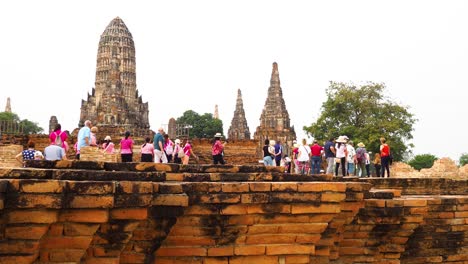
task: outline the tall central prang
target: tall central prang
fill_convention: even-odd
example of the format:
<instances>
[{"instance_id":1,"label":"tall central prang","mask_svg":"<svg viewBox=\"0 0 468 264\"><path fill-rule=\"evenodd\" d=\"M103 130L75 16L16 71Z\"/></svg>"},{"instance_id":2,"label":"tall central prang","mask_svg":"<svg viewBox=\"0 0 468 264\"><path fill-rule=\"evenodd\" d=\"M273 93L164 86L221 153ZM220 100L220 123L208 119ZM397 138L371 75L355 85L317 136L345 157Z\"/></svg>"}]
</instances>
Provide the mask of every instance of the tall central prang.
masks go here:
<instances>
[{"instance_id":1,"label":"tall central prang","mask_svg":"<svg viewBox=\"0 0 468 264\"><path fill-rule=\"evenodd\" d=\"M288 147L296 137L295 128L290 126L290 120L283 96L282 89L280 84L278 64L274 61L267 98L260 119L260 124L257 128L254 134L254 139L259 140L259 152L260 154L265 139L275 140L276 141L280 140L287 154L288 150Z\"/></svg>"},{"instance_id":2,"label":"tall central prang","mask_svg":"<svg viewBox=\"0 0 468 264\"><path fill-rule=\"evenodd\" d=\"M118 16L110 22L110 23L101 35L98 50L95 83L95 88L93 88L86 101L82 99L79 127L84 125L85 120L90 120L101 129L112 128L122 131L128 130L132 131L143 130L141 131L149 130L148 113L149 115L148 103L143 103L136 87L136 70L135 47L132 35L123 21Z\"/></svg>"}]
</instances>

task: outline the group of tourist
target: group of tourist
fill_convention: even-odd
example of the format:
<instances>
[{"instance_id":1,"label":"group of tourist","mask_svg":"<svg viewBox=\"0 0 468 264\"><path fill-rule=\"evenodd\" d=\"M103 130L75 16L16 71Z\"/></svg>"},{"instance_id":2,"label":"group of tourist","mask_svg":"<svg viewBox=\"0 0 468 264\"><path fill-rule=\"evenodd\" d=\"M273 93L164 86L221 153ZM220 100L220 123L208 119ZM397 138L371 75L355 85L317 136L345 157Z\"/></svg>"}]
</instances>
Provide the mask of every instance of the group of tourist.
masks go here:
<instances>
[{"instance_id":1,"label":"group of tourist","mask_svg":"<svg viewBox=\"0 0 468 264\"><path fill-rule=\"evenodd\" d=\"M198 157L193 152L190 139L186 139L183 145L181 139L177 139L173 142L165 132L163 128L159 128L152 139L151 137L145 137L145 141L141 146L140 152L141 154L140 161L143 162L168 163L172 162L182 164L188 164L191 156L198 160ZM80 149L85 146L98 146L96 143L96 138L97 128L93 129L91 121L87 120L84 127L79 130L77 138L76 151L76 159L80 159ZM130 131L126 131L123 138L119 141L120 147L121 162L133 162L133 154L134 140L132 139ZM100 146L104 154L115 154L115 145L112 141L111 137L107 135L104 140L104 143Z\"/></svg>"},{"instance_id":2,"label":"group of tourist","mask_svg":"<svg viewBox=\"0 0 468 264\"><path fill-rule=\"evenodd\" d=\"M23 150L23 151L16 155L16 159L24 165L27 160L40 160L44 159L53 161L54 160L58 160L67 159L66 154L68 147L67 141L68 135L68 131L62 131L60 124L57 124L54 130L50 133L49 138L50 142L48 146L44 149L44 153L38 150L35 150L35 143L31 139L27 144L27 149Z\"/></svg>"},{"instance_id":3,"label":"group of tourist","mask_svg":"<svg viewBox=\"0 0 468 264\"><path fill-rule=\"evenodd\" d=\"M295 167L295 173L308 174L320 174L323 160L326 164L323 172L337 176L346 176L371 177L371 163L374 167L376 177L385 177L385 172L387 172L387 177L390 177L390 170L389 166L391 162L391 155L390 148L384 137L380 138L380 153L375 153L372 159L371 152L367 151L363 142L359 142L356 149L353 143L347 136L340 136L337 138L331 138L325 142L324 146L320 146L316 139L310 147L303 138L301 145L294 142L294 147L292 151L293 161L292 163ZM274 148L268 148L268 154L273 158L273 152L269 152ZM265 166L270 158L264 157ZM266 149L264 146L264 154Z\"/></svg>"},{"instance_id":4,"label":"group of tourist","mask_svg":"<svg viewBox=\"0 0 468 264\"><path fill-rule=\"evenodd\" d=\"M363 142L359 142L356 149L353 143L347 136L341 136L337 138L330 138L322 147L315 139L312 145L308 145L304 138L300 145L294 140L291 155L292 159L287 156L280 141L265 139L263 149L263 162L265 166L285 166L285 172L293 172L299 174L318 174L322 172L339 176L347 176L370 177L372 163L377 177L385 177L385 171L390 178L390 169L391 157L390 148L384 137L380 138L380 152L371 157L371 152L367 151ZM191 156L198 161L198 157L194 154L190 139L185 139L183 143L180 139L171 140L169 135L165 133L163 128L159 128L153 138L147 136L141 147L141 162L169 163L188 164ZM35 149L35 143L31 141L27 143L27 149L16 155L16 159L24 164L26 160L40 159L55 160L67 159L66 154L69 148L67 143L68 131L63 131L58 123L49 136L50 144L44 150L43 154ZM115 154L115 146L110 136L106 136L103 143L99 146L97 139L98 128L92 126L91 120L86 120L83 127L79 130L74 148L76 152L76 159L80 160L80 151L82 147L89 146L100 147L103 154ZM221 133L215 133L211 151L213 164L225 164L224 149L226 142L221 141L223 137ZM134 142L129 131L126 131L124 136L120 141L120 154L122 162L133 162L133 148ZM327 164L322 170L322 163Z\"/></svg>"}]
</instances>

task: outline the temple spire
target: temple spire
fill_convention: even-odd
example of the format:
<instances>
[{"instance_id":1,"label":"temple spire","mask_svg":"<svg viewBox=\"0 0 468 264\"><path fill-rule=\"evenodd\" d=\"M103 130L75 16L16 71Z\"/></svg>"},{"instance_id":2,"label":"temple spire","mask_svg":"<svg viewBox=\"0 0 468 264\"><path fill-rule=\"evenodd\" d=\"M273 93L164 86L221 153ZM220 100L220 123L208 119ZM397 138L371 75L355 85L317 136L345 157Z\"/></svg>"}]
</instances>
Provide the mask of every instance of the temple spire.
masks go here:
<instances>
[{"instance_id":1,"label":"temple spire","mask_svg":"<svg viewBox=\"0 0 468 264\"><path fill-rule=\"evenodd\" d=\"M134 40L132 35L123 21L120 17L116 17L110 22L101 35L97 51L95 82L95 87L87 99L82 102L79 126L83 126L85 120L90 120L101 129L103 127L113 128L116 132L130 130L134 134L139 131L143 134L148 133L150 126L148 116L149 114L148 103L143 102L141 95L139 95L136 86L136 57Z\"/></svg>"},{"instance_id":2,"label":"temple spire","mask_svg":"<svg viewBox=\"0 0 468 264\"><path fill-rule=\"evenodd\" d=\"M265 139L272 139L281 141L282 144L289 144L295 139L296 135L294 129L290 124L290 120L283 96L282 90L280 83L278 64L275 61L272 66L272 72L267 97L260 119L260 124L257 128L253 138L259 141L259 150L262 147Z\"/></svg>"},{"instance_id":3,"label":"temple spire","mask_svg":"<svg viewBox=\"0 0 468 264\"><path fill-rule=\"evenodd\" d=\"M11 107L10 97L7 97L6 107L5 108L5 112L11 113L12 112Z\"/></svg>"},{"instance_id":4,"label":"temple spire","mask_svg":"<svg viewBox=\"0 0 468 264\"><path fill-rule=\"evenodd\" d=\"M215 119L219 119L219 115L218 106L216 103L213 117Z\"/></svg>"},{"instance_id":5,"label":"temple spire","mask_svg":"<svg viewBox=\"0 0 468 264\"><path fill-rule=\"evenodd\" d=\"M232 120L231 125L228 131L228 138L232 140L235 140L250 139L250 133L249 129L245 115L245 112L243 107L243 103L241 91L242 90L238 89L238 92L236 104L236 108L234 112L234 116Z\"/></svg>"}]
</instances>

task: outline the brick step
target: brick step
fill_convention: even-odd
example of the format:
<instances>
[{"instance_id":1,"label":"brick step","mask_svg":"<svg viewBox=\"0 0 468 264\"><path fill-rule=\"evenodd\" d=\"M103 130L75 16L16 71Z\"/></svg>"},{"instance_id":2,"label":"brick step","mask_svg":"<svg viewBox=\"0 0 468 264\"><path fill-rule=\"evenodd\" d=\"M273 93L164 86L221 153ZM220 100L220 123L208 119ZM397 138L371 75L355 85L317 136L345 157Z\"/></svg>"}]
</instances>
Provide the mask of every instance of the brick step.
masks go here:
<instances>
[{"instance_id":1,"label":"brick step","mask_svg":"<svg viewBox=\"0 0 468 264\"><path fill-rule=\"evenodd\" d=\"M392 199L397 197L401 197L401 194L402 190L396 189L372 189L368 192L370 193L370 198L377 199Z\"/></svg>"}]
</instances>

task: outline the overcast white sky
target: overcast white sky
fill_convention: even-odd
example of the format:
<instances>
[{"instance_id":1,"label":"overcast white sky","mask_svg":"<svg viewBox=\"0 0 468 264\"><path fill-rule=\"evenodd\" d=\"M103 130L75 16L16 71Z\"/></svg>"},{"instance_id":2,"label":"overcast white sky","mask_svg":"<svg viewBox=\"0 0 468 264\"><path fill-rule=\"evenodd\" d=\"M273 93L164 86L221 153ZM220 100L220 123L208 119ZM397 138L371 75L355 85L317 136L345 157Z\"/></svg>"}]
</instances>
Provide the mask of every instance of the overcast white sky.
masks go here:
<instances>
[{"instance_id":1,"label":"overcast white sky","mask_svg":"<svg viewBox=\"0 0 468 264\"><path fill-rule=\"evenodd\" d=\"M47 131L50 116L56 115L63 128L71 131L78 125L81 102L94 85L97 50L100 36L111 20L119 15L126 24L135 40L137 71L137 87L144 100L149 102L151 127L155 129L172 117L177 118L186 110L192 109L200 114L214 112L214 105L218 104L226 135L233 116L238 88L242 91L247 120L252 136L259 123L260 115L266 99L273 62L278 62L282 89L289 115L299 137L304 135L302 127L316 121L329 81L362 82L369 81L386 83L388 95L396 102L408 106L418 120L414 133L415 154L431 153L439 157L450 157L458 160L462 152L468 152L467 134L468 36L468 1L374 1L218 1L23 1L0 1L0 23L2 36L0 40L0 111L4 110L7 97L11 97L12 110L22 118L37 122Z\"/></svg>"}]
</instances>

